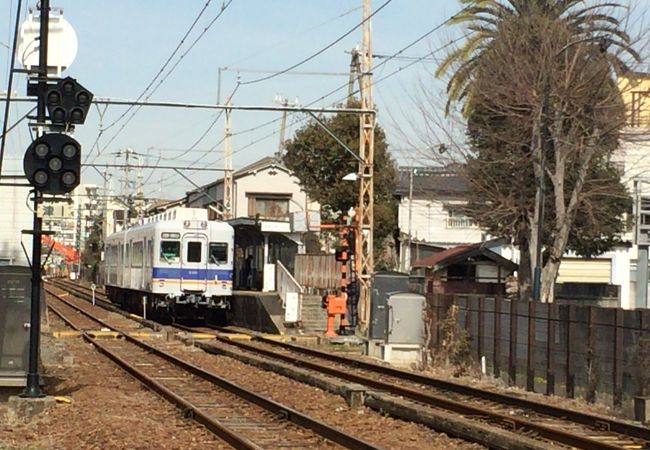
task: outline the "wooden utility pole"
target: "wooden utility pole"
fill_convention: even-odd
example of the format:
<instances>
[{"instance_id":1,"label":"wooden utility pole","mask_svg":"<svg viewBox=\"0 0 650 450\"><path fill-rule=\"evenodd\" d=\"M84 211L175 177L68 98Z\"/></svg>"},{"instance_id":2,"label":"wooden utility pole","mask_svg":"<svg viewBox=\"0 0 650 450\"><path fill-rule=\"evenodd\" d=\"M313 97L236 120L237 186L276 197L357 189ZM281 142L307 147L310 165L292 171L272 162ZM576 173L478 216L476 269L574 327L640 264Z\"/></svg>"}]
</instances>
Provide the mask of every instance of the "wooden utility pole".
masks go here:
<instances>
[{"instance_id":1,"label":"wooden utility pole","mask_svg":"<svg viewBox=\"0 0 650 450\"><path fill-rule=\"evenodd\" d=\"M232 194L233 190L232 163L231 124L231 110L226 108L225 113L224 144L224 166L223 189L224 194L223 197L223 220L228 220L232 218ZM231 103L231 99L228 97L226 104L229 107Z\"/></svg>"},{"instance_id":2,"label":"wooden utility pole","mask_svg":"<svg viewBox=\"0 0 650 450\"><path fill-rule=\"evenodd\" d=\"M360 287L359 310L359 324L361 329L365 330L369 323L371 300L371 278L374 268L373 243L373 232L374 220L373 216L374 200L374 184L373 180L375 112L361 113L360 120L360 130L359 155L364 162L360 162L359 223L360 227L358 252L359 256L359 275ZM362 69L360 80L361 108L367 110L375 109L372 98L372 75L371 71L372 57L371 32L371 0L363 0L363 39L360 57Z\"/></svg>"}]
</instances>

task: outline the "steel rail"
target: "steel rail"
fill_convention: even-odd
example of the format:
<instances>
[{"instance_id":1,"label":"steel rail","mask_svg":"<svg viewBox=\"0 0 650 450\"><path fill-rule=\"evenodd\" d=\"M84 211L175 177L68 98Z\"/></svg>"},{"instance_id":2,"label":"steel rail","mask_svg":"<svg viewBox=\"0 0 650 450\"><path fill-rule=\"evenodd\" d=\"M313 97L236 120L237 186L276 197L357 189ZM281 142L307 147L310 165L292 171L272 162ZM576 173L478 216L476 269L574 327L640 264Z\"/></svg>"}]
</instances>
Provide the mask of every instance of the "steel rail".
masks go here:
<instances>
[{"instance_id":1,"label":"steel rail","mask_svg":"<svg viewBox=\"0 0 650 450\"><path fill-rule=\"evenodd\" d=\"M143 349L174 364L189 372L226 390L237 396L293 423L301 427L309 429L315 433L333 442L350 449L363 450L376 450L380 447L375 446L316 420L294 409L255 393L210 372L204 370L199 367L184 361L166 352L160 350L148 344L130 336L121 330L77 307L47 288L46 291L64 303L77 310L82 314L94 320L101 325L118 333L127 341L138 346ZM170 394L170 399L175 403L180 399L177 395L155 381L150 380L157 385L156 390L161 389L165 395ZM185 407L190 408L192 412L206 419L213 420L203 414L188 402ZM149 377L136 369L131 367L130 372L139 379ZM122 362L129 365L104 347L105 351L112 354L112 359L122 366ZM83 336L88 335L82 331Z\"/></svg>"},{"instance_id":2,"label":"steel rail","mask_svg":"<svg viewBox=\"0 0 650 450\"><path fill-rule=\"evenodd\" d=\"M558 419L563 419L599 430L606 431L650 441L650 431L646 428L605 417L566 409L538 402L480 389L448 381L420 375L410 372L341 356L318 350L272 340L249 332L255 340L274 346L357 368L418 383L433 388L451 391L459 394L514 407L523 408ZM216 334L217 339L221 342L274 358L284 360L292 364L319 371L334 376L400 395L413 400L454 411L458 413L482 417L490 414L494 420L507 424L512 424L517 428L527 428L537 431L541 436L567 444L584 448L616 449L620 447L518 418L456 402L443 397L431 395L395 385L348 373L343 373L329 366L322 365L257 347L252 344L225 339ZM220 327L215 327L220 331L233 331Z\"/></svg>"},{"instance_id":3,"label":"steel rail","mask_svg":"<svg viewBox=\"0 0 650 450\"><path fill-rule=\"evenodd\" d=\"M584 449L620 450L622 447L598 441L582 435L561 430L514 416L504 414L486 409L485 407L473 406L464 402L456 401L437 395L422 392L409 388L340 370L327 365L312 362L293 356L283 354L260 348L252 344L225 338L217 335L216 339L226 344L233 345L251 352L262 354L268 357L283 360L291 364L316 371L381 390L431 406L437 407L456 412L463 415L488 418L503 424L513 425L515 429L527 429L535 431L541 436L547 439ZM480 396L484 391L477 390ZM557 418L564 418L564 416L553 416ZM203 345L203 349L209 350ZM349 359L345 358L346 364Z\"/></svg>"},{"instance_id":4,"label":"steel rail","mask_svg":"<svg viewBox=\"0 0 650 450\"><path fill-rule=\"evenodd\" d=\"M168 401L181 409L185 414L190 413L192 418L207 428L214 434L235 447L240 449L255 450L262 450L262 447L260 447L244 437L239 435L223 425L218 421L205 414L191 403L148 376L144 372L140 371L118 356L76 324L57 308L50 304L47 306L68 325L75 330L80 332L83 338L120 367L139 381L151 390L159 394ZM72 308L76 308L56 294L48 292ZM85 314L82 310L77 310Z\"/></svg>"},{"instance_id":5,"label":"steel rail","mask_svg":"<svg viewBox=\"0 0 650 450\"><path fill-rule=\"evenodd\" d=\"M270 339L257 335L253 335L253 339L274 346L280 347L308 355L355 367L414 382L435 388L452 391L464 395L476 397L515 407L530 409L536 412L556 417L565 417L572 421L580 424L650 441L650 429L603 416L571 410L548 404L481 389L449 381L421 375L411 372L329 353L316 349L312 349Z\"/></svg>"}]
</instances>

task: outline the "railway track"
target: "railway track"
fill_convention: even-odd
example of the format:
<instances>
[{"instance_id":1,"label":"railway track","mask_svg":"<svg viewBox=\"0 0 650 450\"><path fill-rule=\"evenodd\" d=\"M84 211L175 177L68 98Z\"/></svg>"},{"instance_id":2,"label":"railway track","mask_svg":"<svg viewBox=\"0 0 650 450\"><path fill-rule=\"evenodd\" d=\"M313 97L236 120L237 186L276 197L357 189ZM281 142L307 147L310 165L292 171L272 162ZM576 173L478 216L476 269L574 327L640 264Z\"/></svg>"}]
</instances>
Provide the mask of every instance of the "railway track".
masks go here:
<instances>
[{"instance_id":1,"label":"railway track","mask_svg":"<svg viewBox=\"0 0 650 450\"><path fill-rule=\"evenodd\" d=\"M589 449L617 449L650 448L650 429L601 416L582 413L537 402L449 382L321 351L273 340L256 335L251 342L232 340L215 332L216 343L199 343L205 350L240 358L246 354L259 356L323 374L407 399L415 404L417 409L435 408L454 412L468 418L493 425L551 443L558 443L571 447ZM205 329L193 328L194 331L209 332Z\"/></svg>"},{"instance_id":2,"label":"railway track","mask_svg":"<svg viewBox=\"0 0 650 450\"><path fill-rule=\"evenodd\" d=\"M116 327L102 320L89 311L90 305L82 307L69 299L46 288L49 295L48 307L71 327L80 332L83 338L148 387L181 409L186 417L196 420L233 447L244 449L279 448L327 448L376 449L376 447L286 406L238 386L216 375L184 361L168 352L162 351L130 335L142 332L142 326L136 322L124 319L124 326ZM116 333L118 339L100 339L95 336L98 328Z\"/></svg>"},{"instance_id":3,"label":"railway track","mask_svg":"<svg viewBox=\"0 0 650 450\"><path fill-rule=\"evenodd\" d=\"M365 386L366 404L387 410L388 405L377 398L376 391L405 399L412 412L405 418L416 421L430 413L441 411L451 412L473 422L499 428L523 437L539 441L542 448L551 445L587 449L639 449L650 448L650 429L607 417L574 411L538 402L421 375L300 346L276 341L254 334L251 342L233 341L224 336L221 330L181 327L188 331L210 333L215 336L215 341L196 343L204 350L250 361L255 358L277 361L305 370ZM76 286L80 293L86 288ZM391 412L399 417L400 411Z\"/></svg>"}]
</instances>

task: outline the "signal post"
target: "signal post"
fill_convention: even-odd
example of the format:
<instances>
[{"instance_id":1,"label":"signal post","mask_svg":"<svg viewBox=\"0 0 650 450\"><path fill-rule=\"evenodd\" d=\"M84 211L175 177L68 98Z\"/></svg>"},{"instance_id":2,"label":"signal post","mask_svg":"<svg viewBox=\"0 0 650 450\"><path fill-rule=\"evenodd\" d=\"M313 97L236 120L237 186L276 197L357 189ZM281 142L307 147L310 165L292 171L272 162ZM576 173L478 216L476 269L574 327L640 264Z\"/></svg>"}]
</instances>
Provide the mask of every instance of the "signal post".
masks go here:
<instances>
[{"instance_id":1,"label":"signal post","mask_svg":"<svg viewBox=\"0 0 650 450\"><path fill-rule=\"evenodd\" d=\"M33 187L33 230L24 230L23 234L31 234L33 239L31 267L31 287L30 336L28 371L25 390L20 396L30 398L37 398L45 396L40 387L40 377L38 369L40 330L40 320L42 235L52 233L42 231L42 219L38 215L38 207L43 199L43 194L58 195L69 193L79 185L81 170L81 145L73 138L64 132L74 131L74 125L83 124L88 113L92 101L93 95L72 78L56 79L49 79L47 61L50 2L46 0L40 0L39 62L36 83L28 81L27 94L37 97L37 110L36 123L31 124L41 135L31 143L24 156L23 165L26 178Z\"/></svg>"}]
</instances>

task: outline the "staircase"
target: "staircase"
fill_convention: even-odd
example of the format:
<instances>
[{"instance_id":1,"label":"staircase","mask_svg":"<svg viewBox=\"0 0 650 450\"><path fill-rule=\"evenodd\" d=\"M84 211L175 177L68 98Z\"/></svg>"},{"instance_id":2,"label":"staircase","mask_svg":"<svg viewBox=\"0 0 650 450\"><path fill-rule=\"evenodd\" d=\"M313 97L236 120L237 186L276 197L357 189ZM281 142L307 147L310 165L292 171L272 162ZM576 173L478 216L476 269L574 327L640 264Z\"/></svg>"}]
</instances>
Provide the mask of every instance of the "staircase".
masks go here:
<instances>
[{"instance_id":1,"label":"staircase","mask_svg":"<svg viewBox=\"0 0 650 450\"><path fill-rule=\"evenodd\" d=\"M322 300L322 296L306 294L303 296L302 309L302 321L305 332L324 332L326 328L327 318L326 310L321 306Z\"/></svg>"}]
</instances>

